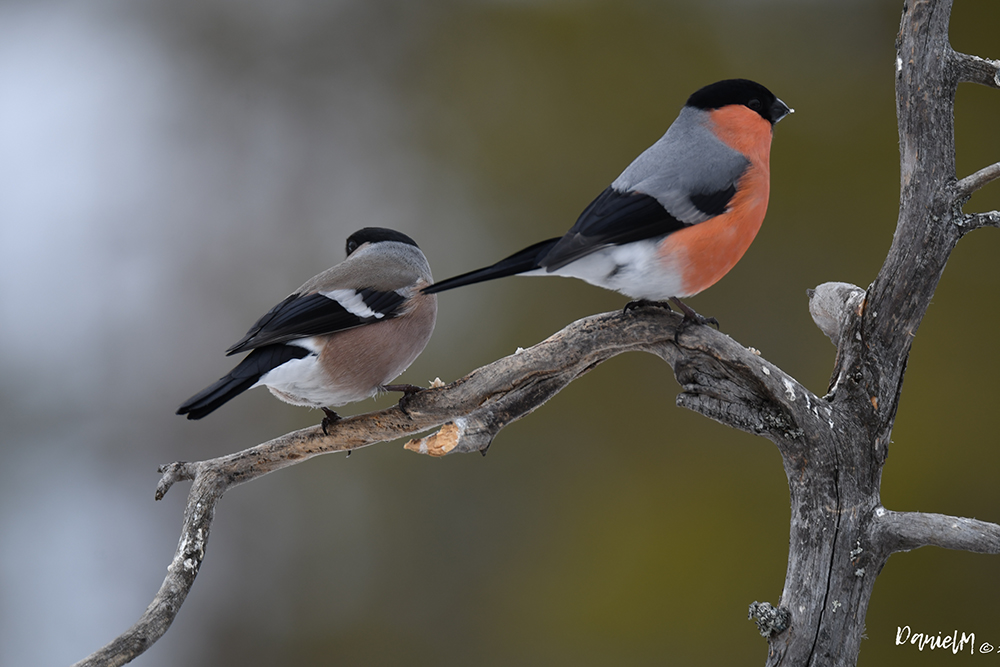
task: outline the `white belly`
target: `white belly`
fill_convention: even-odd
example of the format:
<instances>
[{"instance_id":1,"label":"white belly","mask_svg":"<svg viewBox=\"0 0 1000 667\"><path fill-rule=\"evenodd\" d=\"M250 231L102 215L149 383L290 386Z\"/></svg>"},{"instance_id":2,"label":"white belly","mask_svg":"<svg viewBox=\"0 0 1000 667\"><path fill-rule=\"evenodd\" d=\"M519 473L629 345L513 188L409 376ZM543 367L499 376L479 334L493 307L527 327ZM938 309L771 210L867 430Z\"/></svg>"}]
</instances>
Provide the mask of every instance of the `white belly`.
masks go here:
<instances>
[{"instance_id":1,"label":"white belly","mask_svg":"<svg viewBox=\"0 0 1000 667\"><path fill-rule=\"evenodd\" d=\"M371 397L377 393L377 387L366 387L360 390L355 387L333 387L320 366L316 355L310 354L309 356L287 362L263 375L254 386L267 386L273 395L282 400L293 405L317 408L328 406L339 406Z\"/></svg>"},{"instance_id":2,"label":"white belly","mask_svg":"<svg viewBox=\"0 0 1000 667\"><path fill-rule=\"evenodd\" d=\"M657 251L657 239L619 246L608 246L574 261L550 273L544 269L528 272L520 275L554 275L577 278L594 285L622 293L634 299L662 301L672 297L684 297L680 273L671 266L665 266Z\"/></svg>"}]
</instances>

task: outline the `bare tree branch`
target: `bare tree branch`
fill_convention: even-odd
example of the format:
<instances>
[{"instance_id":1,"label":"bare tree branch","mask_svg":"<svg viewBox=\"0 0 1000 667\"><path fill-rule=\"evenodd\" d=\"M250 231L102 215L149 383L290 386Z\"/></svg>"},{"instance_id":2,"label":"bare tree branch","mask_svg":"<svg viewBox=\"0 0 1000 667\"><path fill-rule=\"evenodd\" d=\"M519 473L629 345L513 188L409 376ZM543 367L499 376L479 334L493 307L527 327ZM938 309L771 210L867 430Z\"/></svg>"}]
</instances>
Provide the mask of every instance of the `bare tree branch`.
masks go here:
<instances>
[{"instance_id":1,"label":"bare tree branch","mask_svg":"<svg viewBox=\"0 0 1000 667\"><path fill-rule=\"evenodd\" d=\"M1000 525L973 519L930 513L910 512L895 512L883 509L876 512L872 524L872 531L882 534L876 539L881 539L893 551L905 551L925 546L934 546L977 553L992 554L1000 554Z\"/></svg>"},{"instance_id":2,"label":"bare tree branch","mask_svg":"<svg viewBox=\"0 0 1000 667\"><path fill-rule=\"evenodd\" d=\"M1000 161L982 169L958 181L956 185L956 189L960 197L969 197L975 192L994 180L1000 179Z\"/></svg>"},{"instance_id":3,"label":"bare tree branch","mask_svg":"<svg viewBox=\"0 0 1000 667\"><path fill-rule=\"evenodd\" d=\"M771 438L782 447L802 448L802 432L793 425L799 419L823 425L831 414L821 401L780 369L710 326L681 326L681 316L662 308L650 307L597 315L579 320L540 343L488 365L447 386L429 389L403 399L396 407L340 420L325 435L319 426L303 429L236 453L200 462L179 462L163 466L155 497L160 500L176 481L193 480L178 548L158 595L135 626L77 665L121 665L145 651L168 629L193 584L206 549L215 506L227 489L323 454L348 451L442 427L438 433L407 444L407 449L435 455L485 450L499 429L535 410L564 387L600 363L623 352L642 351L654 354L671 364L684 390L676 402L725 424Z\"/></svg>"},{"instance_id":4,"label":"bare tree branch","mask_svg":"<svg viewBox=\"0 0 1000 667\"><path fill-rule=\"evenodd\" d=\"M971 231L983 227L1000 227L1000 211L993 211L974 214L968 214L960 222L965 231Z\"/></svg>"},{"instance_id":5,"label":"bare tree branch","mask_svg":"<svg viewBox=\"0 0 1000 667\"><path fill-rule=\"evenodd\" d=\"M194 582L205 554L216 504L228 489L323 454L348 451L442 427L439 433L408 444L407 449L435 455L486 450L498 430L537 409L565 386L609 358L628 351L646 351L662 357L687 377L682 402L725 423L757 433L768 433L777 428L788 428L787 421L775 421L772 406L766 414L754 414L754 403L761 407L767 401L748 402L750 394L740 382L752 382L757 390L777 400L794 381L753 352L708 326L689 326L678 329L682 317L663 308L649 307L598 315L579 320L540 343L488 365L447 386L429 389L404 398L398 406L337 421L325 435L320 426L303 429L236 453L200 462L178 462L163 466L155 498L160 499L177 481L194 480L188 499L179 545L158 594L137 623L131 629L76 665L122 665L142 653L166 632ZM708 377L726 374L726 367L736 367L724 391L704 386Z\"/></svg>"},{"instance_id":6,"label":"bare tree branch","mask_svg":"<svg viewBox=\"0 0 1000 667\"><path fill-rule=\"evenodd\" d=\"M892 244L883 266L861 300L847 305L859 292L843 290L844 307L821 307L818 323L838 344L838 355L827 400L832 412L827 435L804 428L809 447L802 459L784 458L792 497L792 520L788 571L780 606L791 611L789 630L771 635L768 664L855 665L863 634L864 620L876 576L899 543L886 533L870 529L882 509L879 489L911 345L953 248L967 231L968 217L960 211L967 197L955 188L954 98L959 81L971 80L998 88L996 63L955 53L947 42L951 0L905 3L897 42L896 87L901 169L900 211ZM917 521L916 515L901 521Z\"/></svg>"},{"instance_id":7,"label":"bare tree branch","mask_svg":"<svg viewBox=\"0 0 1000 667\"><path fill-rule=\"evenodd\" d=\"M974 83L1000 89L1000 61L987 59L954 51L949 48L947 54L954 68L956 77L958 82L965 82Z\"/></svg>"},{"instance_id":8,"label":"bare tree branch","mask_svg":"<svg viewBox=\"0 0 1000 667\"><path fill-rule=\"evenodd\" d=\"M216 505L227 487L225 478L217 474L207 473L196 478L188 497L181 534L176 552L168 568L166 577L155 597L137 622L130 628L106 645L86 658L76 663L73 667L115 667L127 663L150 648L169 628L194 583L204 557Z\"/></svg>"}]
</instances>

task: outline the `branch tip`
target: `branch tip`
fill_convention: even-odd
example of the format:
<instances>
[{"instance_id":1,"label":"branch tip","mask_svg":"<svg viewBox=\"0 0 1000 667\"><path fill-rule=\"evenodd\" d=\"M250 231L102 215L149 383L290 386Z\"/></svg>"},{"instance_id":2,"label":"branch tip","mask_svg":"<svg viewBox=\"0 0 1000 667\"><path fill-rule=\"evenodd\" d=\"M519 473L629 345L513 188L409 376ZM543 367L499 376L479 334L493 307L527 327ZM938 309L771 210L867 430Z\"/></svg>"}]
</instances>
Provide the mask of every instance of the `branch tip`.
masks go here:
<instances>
[{"instance_id":1,"label":"branch tip","mask_svg":"<svg viewBox=\"0 0 1000 667\"><path fill-rule=\"evenodd\" d=\"M962 228L962 232L965 233L984 227L1000 227L1000 210L992 211L974 214L968 214L958 220Z\"/></svg>"},{"instance_id":2,"label":"branch tip","mask_svg":"<svg viewBox=\"0 0 1000 667\"><path fill-rule=\"evenodd\" d=\"M994 180L1000 179L1000 161L981 169L974 173L958 181L956 185L957 194L960 199L967 199L975 192Z\"/></svg>"},{"instance_id":3,"label":"branch tip","mask_svg":"<svg viewBox=\"0 0 1000 667\"><path fill-rule=\"evenodd\" d=\"M154 497L156 501L161 500L169 490L173 484L179 481L189 480L193 480L195 476L192 464L182 461L159 466L157 471L163 474L157 485Z\"/></svg>"}]
</instances>

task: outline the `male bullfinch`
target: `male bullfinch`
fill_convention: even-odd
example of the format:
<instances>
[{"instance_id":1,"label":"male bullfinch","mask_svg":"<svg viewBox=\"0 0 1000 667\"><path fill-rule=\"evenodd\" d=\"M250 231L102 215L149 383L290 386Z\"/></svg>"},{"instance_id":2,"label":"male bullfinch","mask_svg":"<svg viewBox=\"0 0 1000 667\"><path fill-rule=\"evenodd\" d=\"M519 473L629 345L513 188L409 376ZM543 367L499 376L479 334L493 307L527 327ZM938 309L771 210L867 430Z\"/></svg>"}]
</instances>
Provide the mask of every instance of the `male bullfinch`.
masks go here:
<instances>
[{"instance_id":1,"label":"male bullfinch","mask_svg":"<svg viewBox=\"0 0 1000 667\"><path fill-rule=\"evenodd\" d=\"M251 351L230 373L182 404L176 413L192 419L202 418L247 389L265 385L277 398L294 405L324 409L323 429L340 418L330 408L370 397L382 390L412 392L418 387L386 384L403 372L425 348L434 328L437 310L436 297L420 291L433 281L428 261L411 237L390 229L370 227L357 231L346 240L347 259L311 279L258 320L245 336L228 350L226 355Z\"/></svg>"},{"instance_id":2,"label":"male bullfinch","mask_svg":"<svg viewBox=\"0 0 1000 667\"><path fill-rule=\"evenodd\" d=\"M574 277L642 301L674 301L688 319L702 323L715 320L701 317L679 299L697 294L715 283L733 267L751 244L765 216L769 193L769 154L774 124L793 111L761 84L743 79L730 79L711 84L692 94L666 133L629 165L619 177L586 208L566 235L539 242L488 267L447 279L423 290L429 294L509 275L552 275Z\"/></svg>"}]
</instances>

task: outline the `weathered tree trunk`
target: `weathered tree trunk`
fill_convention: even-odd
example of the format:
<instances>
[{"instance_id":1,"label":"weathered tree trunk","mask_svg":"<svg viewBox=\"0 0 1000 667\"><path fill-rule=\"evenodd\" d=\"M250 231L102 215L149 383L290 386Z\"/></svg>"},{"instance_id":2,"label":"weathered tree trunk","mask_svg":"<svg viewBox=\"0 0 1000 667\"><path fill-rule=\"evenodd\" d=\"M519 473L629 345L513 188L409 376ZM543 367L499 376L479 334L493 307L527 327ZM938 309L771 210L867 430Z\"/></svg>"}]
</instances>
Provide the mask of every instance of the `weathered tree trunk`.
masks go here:
<instances>
[{"instance_id":1,"label":"weathered tree trunk","mask_svg":"<svg viewBox=\"0 0 1000 667\"><path fill-rule=\"evenodd\" d=\"M729 426L770 438L779 448L790 488L791 520L787 577L779 604L755 603L750 608L769 644L768 665L855 665L874 580L892 553L927 545L1000 554L1000 525L933 514L895 512L882 508L879 489L910 347L951 252L965 233L982 226L1000 226L1000 211L966 215L961 209L975 190L1000 176L1000 162L958 181L955 174L953 110L956 85L967 81L1000 88L1000 63L953 52L946 37L952 0L928 0L905 4L897 45L896 79L901 157L901 200L896 232L884 265L868 290L841 283L822 284L810 297L810 311L819 326L839 348L828 394L819 398L755 352L707 326L679 327L681 317L655 307L605 314L579 320L536 346L479 369L454 383L410 396L391 409L341 420L325 435L319 426L299 431L232 455L206 461L165 465L157 499L179 480L193 480L177 551L159 593L136 625L78 665L122 665L143 652L166 632L193 584L204 556L216 504L228 488L324 453L349 450L441 427L438 432L406 445L414 451L434 455L485 450L502 427L532 412L573 380L609 358L626 351L646 351L667 360L683 388L676 402Z\"/></svg>"},{"instance_id":2,"label":"weathered tree trunk","mask_svg":"<svg viewBox=\"0 0 1000 667\"><path fill-rule=\"evenodd\" d=\"M891 553L929 544L989 553L997 553L997 526L928 514L890 512L880 505L880 483L911 345L953 249L964 233L984 224L996 224L996 212L979 216L963 214L962 207L975 189L996 176L997 164L961 181L956 180L953 114L956 85L967 80L1000 88L1000 64L953 52L947 38L952 0L905 3L897 42L896 87L901 159L900 211L893 242L882 269L866 293L841 286L825 286L813 297L814 309L827 313L828 331L840 343L830 391L812 418L800 409L794 419L801 437L772 437L781 450L791 491L792 513L788 570L780 607L790 612L790 627L771 636L768 665L855 665L874 581Z\"/></svg>"}]
</instances>

